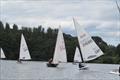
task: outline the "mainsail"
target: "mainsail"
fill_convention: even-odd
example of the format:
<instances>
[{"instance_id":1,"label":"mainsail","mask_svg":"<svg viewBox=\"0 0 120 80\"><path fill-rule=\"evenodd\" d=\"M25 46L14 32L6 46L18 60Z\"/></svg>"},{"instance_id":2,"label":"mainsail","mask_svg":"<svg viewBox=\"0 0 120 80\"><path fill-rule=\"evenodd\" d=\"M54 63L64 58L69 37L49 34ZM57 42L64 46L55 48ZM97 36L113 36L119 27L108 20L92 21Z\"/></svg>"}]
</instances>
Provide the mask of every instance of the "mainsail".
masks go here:
<instances>
[{"instance_id":1,"label":"mainsail","mask_svg":"<svg viewBox=\"0 0 120 80\"><path fill-rule=\"evenodd\" d=\"M2 48L0 50L0 58L6 58Z\"/></svg>"},{"instance_id":2,"label":"mainsail","mask_svg":"<svg viewBox=\"0 0 120 80\"><path fill-rule=\"evenodd\" d=\"M60 62L67 62L66 51L64 39L63 34L61 28L62 27L59 27L59 31L57 36L56 47L55 45L55 50L53 58L53 63L56 64Z\"/></svg>"},{"instance_id":3,"label":"mainsail","mask_svg":"<svg viewBox=\"0 0 120 80\"><path fill-rule=\"evenodd\" d=\"M19 59L26 60L32 59L31 58L27 45L24 37L22 33L21 38L20 50Z\"/></svg>"},{"instance_id":4,"label":"mainsail","mask_svg":"<svg viewBox=\"0 0 120 80\"><path fill-rule=\"evenodd\" d=\"M77 46L76 48L74 58L74 62L82 62L81 55L80 57L80 52Z\"/></svg>"},{"instance_id":5,"label":"mainsail","mask_svg":"<svg viewBox=\"0 0 120 80\"><path fill-rule=\"evenodd\" d=\"M91 37L78 23L75 19L73 19L74 25L76 29L77 32L78 40L80 47L82 55L84 61L89 61L95 59L100 56L104 54L103 53L101 50L96 44Z\"/></svg>"}]
</instances>

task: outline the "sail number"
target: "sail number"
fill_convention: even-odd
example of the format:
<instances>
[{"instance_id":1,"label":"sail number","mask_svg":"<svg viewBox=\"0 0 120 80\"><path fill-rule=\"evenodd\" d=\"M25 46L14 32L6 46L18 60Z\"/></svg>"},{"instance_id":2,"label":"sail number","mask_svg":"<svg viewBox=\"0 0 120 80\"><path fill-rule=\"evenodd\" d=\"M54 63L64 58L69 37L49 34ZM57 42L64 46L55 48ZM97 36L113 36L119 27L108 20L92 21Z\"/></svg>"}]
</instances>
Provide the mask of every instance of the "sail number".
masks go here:
<instances>
[{"instance_id":1,"label":"sail number","mask_svg":"<svg viewBox=\"0 0 120 80\"><path fill-rule=\"evenodd\" d=\"M84 38L86 35L87 34L84 34L80 35L80 38Z\"/></svg>"},{"instance_id":2,"label":"sail number","mask_svg":"<svg viewBox=\"0 0 120 80\"><path fill-rule=\"evenodd\" d=\"M96 54L100 52L100 49L94 49L94 51Z\"/></svg>"},{"instance_id":3,"label":"sail number","mask_svg":"<svg viewBox=\"0 0 120 80\"><path fill-rule=\"evenodd\" d=\"M97 55L92 55L87 58L88 59L95 58L96 56Z\"/></svg>"},{"instance_id":4,"label":"sail number","mask_svg":"<svg viewBox=\"0 0 120 80\"><path fill-rule=\"evenodd\" d=\"M89 40L84 40L81 42L83 46L83 47L87 45L88 45L93 42L90 38Z\"/></svg>"},{"instance_id":5,"label":"sail number","mask_svg":"<svg viewBox=\"0 0 120 80\"><path fill-rule=\"evenodd\" d=\"M22 44L22 46L25 53L28 49L27 48L27 46L26 48L24 44Z\"/></svg>"}]
</instances>

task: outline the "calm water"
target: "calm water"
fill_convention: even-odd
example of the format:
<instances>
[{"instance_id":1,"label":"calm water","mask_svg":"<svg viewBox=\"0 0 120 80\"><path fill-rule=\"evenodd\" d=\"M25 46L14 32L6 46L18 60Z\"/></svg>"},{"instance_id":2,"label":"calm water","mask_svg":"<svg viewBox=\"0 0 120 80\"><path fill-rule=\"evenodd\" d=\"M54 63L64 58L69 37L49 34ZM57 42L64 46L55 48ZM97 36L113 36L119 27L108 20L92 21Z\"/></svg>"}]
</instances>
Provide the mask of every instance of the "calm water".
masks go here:
<instances>
[{"instance_id":1,"label":"calm water","mask_svg":"<svg viewBox=\"0 0 120 80\"><path fill-rule=\"evenodd\" d=\"M117 69L119 65L103 64L86 64L89 66L89 70L79 70L77 65L74 65L71 63L64 64L66 63L61 64L56 68L50 68L46 67L46 62L38 62L26 61L22 63L24 64L20 64L15 61L7 61L1 60L0 63L0 80L120 80L120 76L112 74L109 74L109 70L110 71L114 69Z\"/></svg>"}]
</instances>

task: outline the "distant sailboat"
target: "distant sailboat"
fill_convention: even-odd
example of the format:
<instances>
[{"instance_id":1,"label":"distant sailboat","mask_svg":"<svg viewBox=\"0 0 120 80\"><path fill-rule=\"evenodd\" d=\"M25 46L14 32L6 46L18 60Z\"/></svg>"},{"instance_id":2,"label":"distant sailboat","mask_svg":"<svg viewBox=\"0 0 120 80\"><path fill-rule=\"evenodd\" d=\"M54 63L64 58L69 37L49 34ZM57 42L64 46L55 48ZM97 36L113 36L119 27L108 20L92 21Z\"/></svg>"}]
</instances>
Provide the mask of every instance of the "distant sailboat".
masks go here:
<instances>
[{"instance_id":1,"label":"distant sailboat","mask_svg":"<svg viewBox=\"0 0 120 80\"><path fill-rule=\"evenodd\" d=\"M30 60L31 58L27 45L24 37L22 33L21 37L21 41L20 48L19 60Z\"/></svg>"},{"instance_id":2,"label":"distant sailboat","mask_svg":"<svg viewBox=\"0 0 120 80\"><path fill-rule=\"evenodd\" d=\"M52 61L48 63L47 64L48 67L55 67L61 62L67 62L66 50L65 45L63 34L60 26L59 29L59 30L57 38L55 50L53 58L53 61Z\"/></svg>"},{"instance_id":3,"label":"distant sailboat","mask_svg":"<svg viewBox=\"0 0 120 80\"><path fill-rule=\"evenodd\" d=\"M1 60L2 58L6 58L4 52L2 48L0 48L0 56Z\"/></svg>"},{"instance_id":4,"label":"distant sailboat","mask_svg":"<svg viewBox=\"0 0 120 80\"><path fill-rule=\"evenodd\" d=\"M76 29L78 38L78 40L80 47L82 57L81 58L81 62L83 62L84 64L84 62L92 60L97 58L102 55L103 55L103 52L101 50L93 40L89 34L81 27L75 19L73 19L74 25Z\"/></svg>"}]
</instances>

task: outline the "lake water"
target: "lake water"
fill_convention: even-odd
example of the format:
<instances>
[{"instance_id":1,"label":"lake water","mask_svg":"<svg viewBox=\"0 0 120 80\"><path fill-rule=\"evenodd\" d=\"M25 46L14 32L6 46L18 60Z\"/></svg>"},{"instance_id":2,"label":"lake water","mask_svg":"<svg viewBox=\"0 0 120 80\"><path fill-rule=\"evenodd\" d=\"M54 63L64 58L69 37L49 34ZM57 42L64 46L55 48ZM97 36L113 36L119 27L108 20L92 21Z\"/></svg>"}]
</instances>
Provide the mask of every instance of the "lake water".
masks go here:
<instances>
[{"instance_id":1,"label":"lake water","mask_svg":"<svg viewBox=\"0 0 120 80\"><path fill-rule=\"evenodd\" d=\"M120 80L120 76L114 74L110 74L109 72L114 69L118 69L118 68L120 65L104 64L95 64L91 63L87 64L89 66L89 70L79 70L78 65L74 65L71 63L63 63L57 66L59 67L55 68L49 68L46 66L46 62L32 61L25 61L21 64L20 64L15 61L7 61L1 60L0 63L0 80Z\"/></svg>"}]
</instances>

